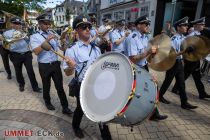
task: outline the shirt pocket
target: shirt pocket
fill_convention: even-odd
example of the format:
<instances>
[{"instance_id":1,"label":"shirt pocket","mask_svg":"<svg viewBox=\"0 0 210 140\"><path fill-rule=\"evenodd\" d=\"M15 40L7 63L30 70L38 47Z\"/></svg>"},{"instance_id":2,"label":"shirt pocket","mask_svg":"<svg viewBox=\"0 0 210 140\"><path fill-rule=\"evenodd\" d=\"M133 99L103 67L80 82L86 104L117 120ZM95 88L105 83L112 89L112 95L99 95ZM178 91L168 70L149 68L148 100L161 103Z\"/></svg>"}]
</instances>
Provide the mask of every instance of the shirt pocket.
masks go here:
<instances>
[{"instance_id":1,"label":"shirt pocket","mask_svg":"<svg viewBox=\"0 0 210 140\"><path fill-rule=\"evenodd\" d=\"M80 53L82 52L78 53L78 57L77 58L79 63L83 63L83 62L91 60L90 59L89 54L87 53Z\"/></svg>"}]
</instances>

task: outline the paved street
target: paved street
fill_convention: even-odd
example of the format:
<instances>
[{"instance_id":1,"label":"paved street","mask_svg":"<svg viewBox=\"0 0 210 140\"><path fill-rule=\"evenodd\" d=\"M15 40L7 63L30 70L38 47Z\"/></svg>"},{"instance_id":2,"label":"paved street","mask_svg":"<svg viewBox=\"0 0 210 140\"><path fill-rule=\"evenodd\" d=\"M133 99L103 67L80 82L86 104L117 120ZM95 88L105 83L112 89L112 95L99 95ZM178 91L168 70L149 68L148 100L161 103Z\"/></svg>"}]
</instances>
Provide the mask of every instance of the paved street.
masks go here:
<instances>
[{"instance_id":1,"label":"paved street","mask_svg":"<svg viewBox=\"0 0 210 140\"><path fill-rule=\"evenodd\" d=\"M49 111L45 108L43 99L42 98L42 94L33 93L28 77L24 67L23 70L24 76L26 81L25 90L24 92L19 92L12 63L10 62L12 71L12 80L7 80L5 71L0 73L0 140L72 140L76 140L73 133L71 125L72 117L67 116L62 114L62 110L53 82L51 89L51 96L53 105L55 105L56 109L55 111ZM157 139L162 140L177 140L181 139L186 140L210 140L210 100L199 100L198 97L197 91L191 77L185 82L190 104L191 103L200 107L192 111L184 110L180 108L180 101L178 96L168 91L165 97L172 102L171 105L159 104L161 114L165 114L169 116L167 120L156 122L147 120L141 124L133 128L133 132L130 127L123 127L118 124L114 124L110 123L109 126L112 136L114 140L153 140ZM37 136L33 135L33 137L5 137L5 130L33 130L33 132L42 131L51 131L54 133L61 133L65 136ZM97 124L88 120L85 116L81 126L85 133L85 140L100 140L100 132ZM41 81L37 66L36 58L34 55L34 68L40 87L41 85ZM69 106L73 111L76 105L75 98L68 97ZM164 77L164 73L153 72L157 75L160 86L161 85ZM207 81L207 77L203 77L203 81L205 85L206 90L210 95L210 85ZM64 87L67 95L68 93L68 89L67 85L70 78L65 76L64 77ZM0 60L0 70L4 70L3 67L2 60ZM169 90L171 90L170 86Z\"/></svg>"}]
</instances>

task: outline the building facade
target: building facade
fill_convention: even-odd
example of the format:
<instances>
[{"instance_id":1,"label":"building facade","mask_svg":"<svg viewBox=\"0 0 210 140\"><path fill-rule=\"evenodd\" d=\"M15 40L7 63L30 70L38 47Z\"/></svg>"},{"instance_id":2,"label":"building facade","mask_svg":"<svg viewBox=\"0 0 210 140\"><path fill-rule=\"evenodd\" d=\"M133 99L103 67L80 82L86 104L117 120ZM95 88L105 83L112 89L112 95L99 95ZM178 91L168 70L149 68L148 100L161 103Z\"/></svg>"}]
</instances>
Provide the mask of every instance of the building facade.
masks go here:
<instances>
[{"instance_id":1,"label":"building facade","mask_svg":"<svg viewBox=\"0 0 210 140\"><path fill-rule=\"evenodd\" d=\"M154 35L156 35L160 33L166 21L170 21L173 23L177 20L183 17L188 16L190 21L197 19L204 16L206 17L206 26L210 27L210 0L158 0L157 5L155 23L155 28Z\"/></svg>"},{"instance_id":2,"label":"building facade","mask_svg":"<svg viewBox=\"0 0 210 140\"><path fill-rule=\"evenodd\" d=\"M100 2L102 3L101 4L100 12L101 14L100 18L100 22L102 18L105 17L109 19L114 20L125 19L127 23L128 22L131 21L135 21L136 19L137 18L141 16L146 15L150 18L151 22L151 32L153 35L154 28L156 8L157 4L157 0L104 0Z\"/></svg>"},{"instance_id":3,"label":"building facade","mask_svg":"<svg viewBox=\"0 0 210 140\"><path fill-rule=\"evenodd\" d=\"M100 14L101 1L104 1L102 0L88 0L86 4L87 4L87 13L94 13L92 14L96 15L96 21L98 25L100 22L100 18L101 12Z\"/></svg>"}]
</instances>

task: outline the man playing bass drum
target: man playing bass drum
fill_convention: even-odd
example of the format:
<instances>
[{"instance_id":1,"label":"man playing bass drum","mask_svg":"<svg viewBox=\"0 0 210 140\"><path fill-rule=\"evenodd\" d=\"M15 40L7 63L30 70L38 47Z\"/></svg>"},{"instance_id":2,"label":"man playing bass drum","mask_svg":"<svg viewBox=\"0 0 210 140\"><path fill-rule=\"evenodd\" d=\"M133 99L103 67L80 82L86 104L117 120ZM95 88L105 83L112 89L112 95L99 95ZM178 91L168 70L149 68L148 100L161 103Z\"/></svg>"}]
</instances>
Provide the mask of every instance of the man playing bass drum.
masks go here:
<instances>
[{"instance_id":1,"label":"man playing bass drum","mask_svg":"<svg viewBox=\"0 0 210 140\"><path fill-rule=\"evenodd\" d=\"M127 51L126 53L131 61L138 66L145 69L145 70L149 71L148 66L146 59L147 56L152 53L155 53L157 48L154 46L150 49L147 50L148 46L148 42L149 40L147 35L145 34L149 32L149 26L151 21L146 17L148 16L143 16L136 19L135 23L136 29L136 30L127 37L126 42L126 46L125 46ZM167 118L167 116L165 115L160 115L158 109L156 108L153 115L150 118L150 120L163 120Z\"/></svg>"}]
</instances>

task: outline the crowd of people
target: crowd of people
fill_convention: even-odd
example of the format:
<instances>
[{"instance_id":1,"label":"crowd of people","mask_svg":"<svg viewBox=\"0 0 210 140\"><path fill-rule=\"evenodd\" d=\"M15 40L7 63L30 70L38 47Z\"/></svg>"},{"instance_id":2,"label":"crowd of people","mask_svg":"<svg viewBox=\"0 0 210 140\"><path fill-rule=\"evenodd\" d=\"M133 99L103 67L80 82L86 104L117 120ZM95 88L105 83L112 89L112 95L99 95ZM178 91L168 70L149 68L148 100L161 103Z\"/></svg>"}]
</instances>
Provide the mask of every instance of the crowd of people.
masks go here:
<instances>
[{"instance_id":1,"label":"crowd of people","mask_svg":"<svg viewBox=\"0 0 210 140\"><path fill-rule=\"evenodd\" d=\"M153 45L149 47L148 43L151 38L150 33L150 21L146 15L138 18L133 22L125 23L125 20L112 21L106 18L102 18L103 24L99 27L97 27L94 17L87 17L83 15L79 15L74 19L72 27L67 27L61 34L59 39L50 29L52 21L51 15L43 14L36 18L38 22L39 28L36 32L29 36L21 38L23 34L21 27L22 19L15 17L10 20L11 24L11 28L1 33L1 41L10 39L14 39L15 41L8 43L9 47L2 43L0 49L4 67L7 73L7 79L11 81L12 75L9 64L10 60L14 66L15 70L16 79L19 85L19 91L23 93L25 84L22 72L23 63L25 67L30 80L33 91L39 93L43 93L43 97L45 105L48 110L55 110L55 108L51 102L50 93L51 83L51 79L53 80L62 108L62 113L70 116L73 114L72 126L75 134L78 138L83 138L84 135L80 125L84 113L81 107L79 98L81 82L84 78L84 74L93 61L102 54L111 51L121 53L127 56L133 63L149 72L148 63L146 57L157 52L159 46ZM182 41L188 36L200 35L205 26L205 18L198 19L191 22L193 29L190 34L186 35L189 23L188 22L188 16L176 21L173 28L168 21L166 26L162 31L162 33L167 34L171 39L172 46L177 54L176 61L173 67L166 71L165 79L160 89L160 97L159 101L166 104L171 103L164 96L174 77L175 77L176 81L173 91L180 95L181 104L181 108L186 109L195 109L198 107L189 103L185 89L185 80L192 74L194 80L199 94L199 99L205 99L210 97L205 90L205 88L201 80L200 65L200 61L192 62L185 60L182 56L183 53L192 52L193 48L189 48L183 51L181 48ZM69 108L66 94L63 88L63 81L62 68L66 76L69 76L75 74L76 84L77 87L73 94L76 98L77 106L74 112ZM42 88L39 87L34 72L32 64L32 51L37 57L38 67L42 82ZM111 140L112 138L107 123L99 123L99 127L102 139L107 140ZM162 120L167 119L167 115L161 115L156 107L153 114L150 118L150 120ZM60 48L64 53L64 59L62 63L60 62L56 53ZM52 51L47 51L44 46L44 45L48 44ZM21 33L21 34L16 41L14 35Z\"/></svg>"}]
</instances>

